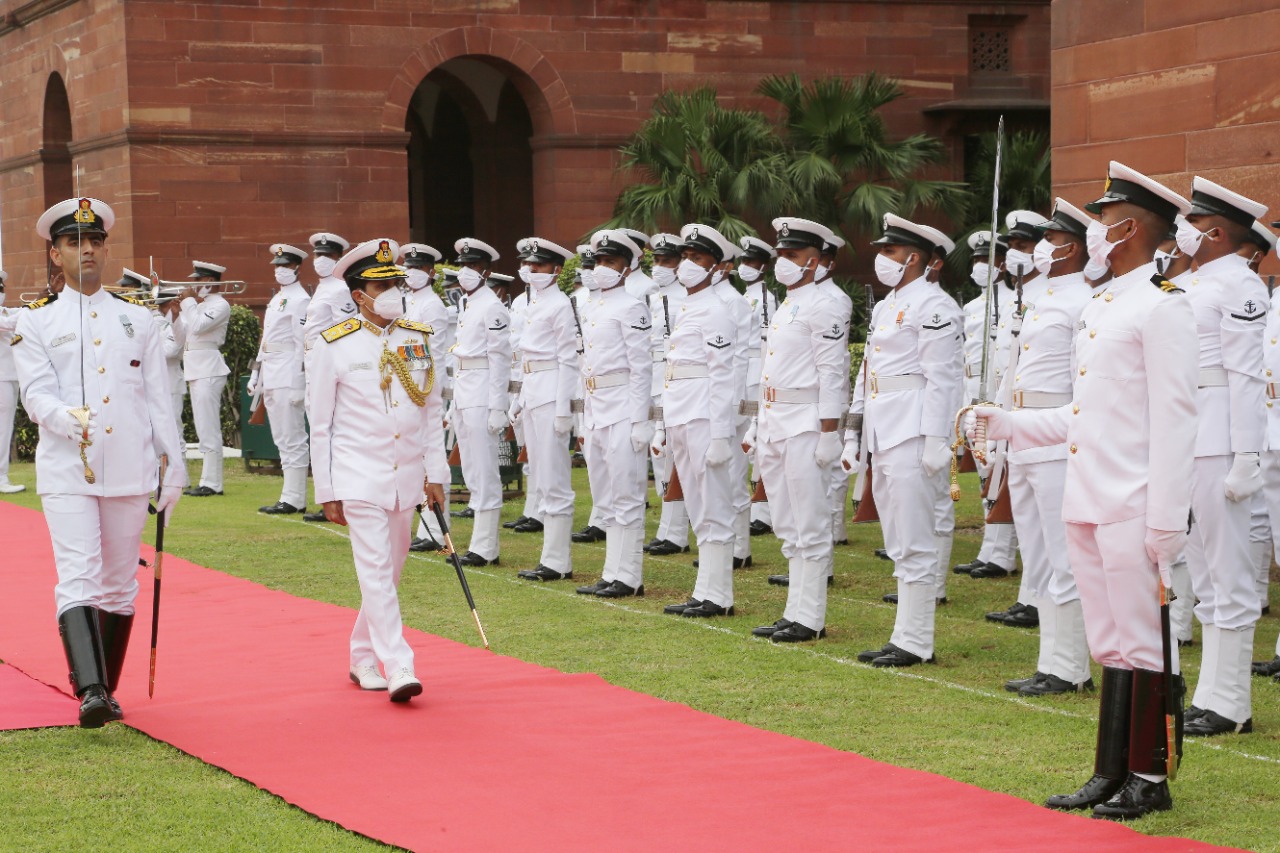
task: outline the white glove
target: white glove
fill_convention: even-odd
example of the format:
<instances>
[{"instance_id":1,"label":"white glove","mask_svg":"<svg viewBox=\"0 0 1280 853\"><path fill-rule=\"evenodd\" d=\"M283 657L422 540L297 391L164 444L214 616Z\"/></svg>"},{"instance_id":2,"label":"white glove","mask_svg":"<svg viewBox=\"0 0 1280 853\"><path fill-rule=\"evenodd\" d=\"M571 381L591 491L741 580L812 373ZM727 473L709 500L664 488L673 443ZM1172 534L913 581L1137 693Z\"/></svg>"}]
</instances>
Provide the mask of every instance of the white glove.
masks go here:
<instances>
[{"instance_id":1,"label":"white glove","mask_svg":"<svg viewBox=\"0 0 1280 853\"><path fill-rule=\"evenodd\" d=\"M573 429L574 420L572 416L555 416L553 423L553 428L556 434L560 436L567 436Z\"/></svg>"},{"instance_id":2,"label":"white glove","mask_svg":"<svg viewBox=\"0 0 1280 853\"><path fill-rule=\"evenodd\" d=\"M507 414L509 424L515 422L522 411L522 408L519 395L517 395L512 398Z\"/></svg>"},{"instance_id":3,"label":"white glove","mask_svg":"<svg viewBox=\"0 0 1280 853\"><path fill-rule=\"evenodd\" d=\"M490 434L499 435L505 430L509 423L506 412L499 409L491 409L488 414L487 429Z\"/></svg>"},{"instance_id":4,"label":"white glove","mask_svg":"<svg viewBox=\"0 0 1280 853\"><path fill-rule=\"evenodd\" d=\"M950 446L944 438L936 436L926 436L921 458L921 465L927 475L932 476L950 466L953 456Z\"/></svg>"},{"instance_id":5,"label":"white glove","mask_svg":"<svg viewBox=\"0 0 1280 853\"><path fill-rule=\"evenodd\" d=\"M1145 549L1150 560L1157 565L1162 584L1167 588L1172 588L1171 566L1177 561L1183 552L1188 535L1186 530L1167 531L1148 528L1144 542Z\"/></svg>"},{"instance_id":6,"label":"white glove","mask_svg":"<svg viewBox=\"0 0 1280 853\"><path fill-rule=\"evenodd\" d=\"M974 437L974 430L977 416L986 419L986 439L991 440L1006 440L1011 438L1012 424L1007 412L996 406L976 406L965 417L964 425L966 436L972 441Z\"/></svg>"},{"instance_id":7,"label":"white glove","mask_svg":"<svg viewBox=\"0 0 1280 853\"><path fill-rule=\"evenodd\" d=\"M182 491L181 487L166 485L161 488L159 499L156 504L157 513L167 513L165 517L165 527L168 527L172 519L172 511L176 506L180 498Z\"/></svg>"},{"instance_id":8,"label":"white glove","mask_svg":"<svg viewBox=\"0 0 1280 853\"><path fill-rule=\"evenodd\" d=\"M650 449L654 457L662 457L666 443L665 436L665 430L660 427L656 428L652 439L650 443Z\"/></svg>"},{"instance_id":9,"label":"white glove","mask_svg":"<svg viewBox=\"0 0 1280 853\"><path fill-rule=\"evenodd\" d=\"M446 406L443 417L443 426L447 429L451 424L451 419L453 412L453 404L451 400Z\"/></svg>"},{"instance_id":10,"label":"white glove","mask_svg":"<svg viewBox=\"0 0 1280 853\"><path fill-rule=\"evenodd\" d=\"M839 433L835 431L820 433L815 452L815 460L820 467L828 467L840 458L842 446Z\"/></svg>"},{"instance_id":11,"label":"white glove","mask_svg":"<svg viewBox=\"0 0 1280 853\"><path fill-rule=\"evenodd\" d=\"M754 451L757 440L757 419L752 418L742 440L742 446L745 453L750 454Z\"/></svg>"},{"instance_id":12,"label":"white glove","mask_svg":"<svg viewBox=\"0 0 1280 853\"><path fill-rule=\"evenodd\" d=\"M731 453L728 438L718 438L710 441L706 454L706 461L709 466L718 467L725 465L729 461Z\"/></svg>"},{"instance_id":13,"label":"white glove","mask_svg":"<svg viewBox=\"0 0 1280 853\"><path fill-rule=\"evenodd\" d=\"M251 396L255 395L259 379L259 375L257 371L253 371L250 376L246 389L247 394Z\"/></svg>"},{"instance_id":14,"label":"white glove","mask_svg":"<svg viewBox=\"0 0 1280 853\"><path fill-rule=\"evenodd\" d=\"M69 439L78 443L84 438L84 431L79 420L69 409L63 412L62 422L54 427ZM94 409L89 409L87 431L90 441L96 432L96 417L98 412Z\"/></svg>"},{"instance_id":15,"label":"white glove","mask_svg":"<svg viewBox=\"0 0 1280 853\"><path fill-rule=\"evenodd\" d=\"M1240 502L1256 493L1262 486L1259 455L1255 453L1236 453L1231 467L1225 480L1224 487L1225 496L1232 502Z\"/></svg>"},{"instance_id":16,"label":"white glove","mask_svg":"<svg viewBox=\"0 0 1280 853\"><path fill-rule=\"evenodd\" d=\"M841 465L846 472L851 472L857 468L859 464L858 456L859 454L859 437L857 433L851 432L845 442L843 451L840 458Z\"/></svg>"},{"instance_id":17,"label":"white glove","mask_svg":"<svg viewBox=\"0 0 1280 853\"><path fill-rule=\"evenodd\" d=\"M638 453L643 452L648 448L655 435L655 429L651 421L647 421L637 422L632 424L630 436L631 443L634 451Z\"/></svg>"}]
</instances>

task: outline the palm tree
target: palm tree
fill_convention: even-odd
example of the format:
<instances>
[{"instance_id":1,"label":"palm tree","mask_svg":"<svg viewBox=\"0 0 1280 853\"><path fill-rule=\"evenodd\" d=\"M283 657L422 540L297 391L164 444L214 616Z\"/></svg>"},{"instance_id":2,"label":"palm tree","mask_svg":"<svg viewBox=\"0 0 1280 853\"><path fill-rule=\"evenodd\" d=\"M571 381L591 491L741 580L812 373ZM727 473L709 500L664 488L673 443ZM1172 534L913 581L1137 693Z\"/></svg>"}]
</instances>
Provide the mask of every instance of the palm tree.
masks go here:
<instances>
[{"instance_id":1,"label":"palm tree","mask_svg":"<svg viewBox=\"0 0 1280 853\"><path fill-rule=\"evenodd\" d=\"M758 111L727 109L718 104L715 89L706 87L686 92L665 91L655 101L652 115L622 148L622 168L641 178L624 189L615 204L613 217L604 227L633 227L653 231L698 222L714 226L730 240L755 233L746 220L774 216L792 204L794 195L785 178L787 155L766 117Z\"/></svg>"},{"instance_id":2,"label":"palm tree","mask_svg":"<svg viewBox=\"0 0 1280 853\"><path fill-rule=\"evenodd\" d=\"M798 203L793 213L864 234L877 233L887 211L909 217L920 208L930 208L954 220L962 219L966 210L966 186L959 182L923 179L917 176L929 166L944 162L946 151L940 141L922 132L897 141L891 140L880 109L903 95L900 85L873 72L857 78L828 77L805 85L797 74L765 77L756 92L778 102L785 109L780 131L789 153L786 174Z\"/></svg>"}]
</instances>

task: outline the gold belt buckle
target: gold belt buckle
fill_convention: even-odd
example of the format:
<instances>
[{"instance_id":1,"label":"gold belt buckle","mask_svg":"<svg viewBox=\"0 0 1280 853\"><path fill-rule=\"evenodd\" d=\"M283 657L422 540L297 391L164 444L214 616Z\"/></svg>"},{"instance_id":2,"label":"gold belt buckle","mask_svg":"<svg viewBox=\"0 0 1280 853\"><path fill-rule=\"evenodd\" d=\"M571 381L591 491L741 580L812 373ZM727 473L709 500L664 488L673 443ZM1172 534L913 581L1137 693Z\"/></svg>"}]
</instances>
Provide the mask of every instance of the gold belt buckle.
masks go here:
<instances>
[{"instance_id":1,"label":"gold belt buckle","mask_svg":"<svg viewBox=\"0 0 1280 853\"><path fill-rule=\"evenodd\" d=\"M878 383L878 378L875 376L871 376L869 381L871 393L875 394L879 392Z\"/></svg>"},{"instance_id":2,"label":"gold belt buckle","mask_svg":"<svg viewBox=\"0 0 1280 853\"><path fill-rule=\"evenodd\" d=\"M776 389L771 386L766 386L765 391L765 397L766 401L771 402L776 402Z\"/></svg>"},{"instance_id":3,"label":"gold belt buckle","mask_svg":"<svg viewBox=\"0 0 1280 853\"><path fill-rule=\"evenodd\" d=\"M587 390L593 393L596 388L596 379L593 375L586 378L585 386Z\"/></svg>"},{"instance_id":4,"label":"gold belt buckle","mask_svg":"<svg viewBox=\"0 0 1280 853\"><path fill-rule=\"evenodd\" d=\"M1015 409L1019 409L1023 407L1024 403L1024 392L1021 390L1015 390L1012 395L1012 404Z\"/></svg>"},{"instance_id":5,"label":"gold belt buckle","mask_svg":"<svg viewBox=\"0 0 1280 853\"><path fill-rule=\"evenodd\" d=\"M530 374L532 371L530 362L526 361L522 363L523 369L524 374Z\"/></svg>"}]
</instances>

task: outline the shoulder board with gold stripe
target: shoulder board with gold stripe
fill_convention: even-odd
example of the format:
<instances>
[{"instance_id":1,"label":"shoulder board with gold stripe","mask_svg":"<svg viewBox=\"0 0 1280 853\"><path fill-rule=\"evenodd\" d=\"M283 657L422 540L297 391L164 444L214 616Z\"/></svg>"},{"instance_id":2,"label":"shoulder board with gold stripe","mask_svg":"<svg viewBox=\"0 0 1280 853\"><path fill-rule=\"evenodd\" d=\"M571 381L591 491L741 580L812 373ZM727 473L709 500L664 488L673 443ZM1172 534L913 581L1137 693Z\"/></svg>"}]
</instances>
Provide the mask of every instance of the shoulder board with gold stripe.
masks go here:
<instances>
[{"instance_id":1,"label":"shoulder board with gold stripe","mask_svg":"<svg viewBox=\"0 0 1280 853\"><path fill-rule=\"evenodd\" d=\"M11 347L16 346L23 340L23 335L15 334L12 338L10 345Z\"/></svg>"},{"instance_id":2,"label":"shoulder board with gold stripe","mask_svg":"<svg viewBox=\"0 0 1280 853\"><path fill-rule=\"evenodd\" d=\"M415 321L408 320L401 318L396 321L395 325L409 330L421 332L429 335L434 333L433 327L428 324Z\"/></svg>"},{"instance_id":3,"label":"shoulder board with gold stripe","mask_svg":"<svg viewBox=\"0 0 1280 853\"><path fill-rule=\"evenodd\" d=\"M117 292L112 292L111 295L116 298L131 304L147 307L145 303L132 296Z\"/></svg>"},{"instance_id":4,"label":"shoulder board with gold stripe","mask_svg":"<svg viewBox=\"0 0 1280 853\"><path fill-rule=\"evenodd\" d=\"M1152 275L1151 282L1165 293L1183 293L1183 290L1165 278L1160 274Z\"/></svg>"},{"instance_id":5,"label":"shoulder board with gold stripe","mask_svg":"<svg viewBox=\"0 0 1280 853\"><path fill-rule=\"evenodd\" d=\"M350 318L326 329L321 335L326 342L331 343L360 329L361 327L361 322L359 318Z\"/></svg>"},{"instance_id":6,"label":"shoulder board with gold stripe","mask_svg":"<svg viewBox=\"0 0 1280 853\"><path fill-rule=\"evenodd\" d=\"M26 304L27 309L38 309L46 306L57 300L59 294L53 293L39 299Z\"/></svg>"}]
</instances>

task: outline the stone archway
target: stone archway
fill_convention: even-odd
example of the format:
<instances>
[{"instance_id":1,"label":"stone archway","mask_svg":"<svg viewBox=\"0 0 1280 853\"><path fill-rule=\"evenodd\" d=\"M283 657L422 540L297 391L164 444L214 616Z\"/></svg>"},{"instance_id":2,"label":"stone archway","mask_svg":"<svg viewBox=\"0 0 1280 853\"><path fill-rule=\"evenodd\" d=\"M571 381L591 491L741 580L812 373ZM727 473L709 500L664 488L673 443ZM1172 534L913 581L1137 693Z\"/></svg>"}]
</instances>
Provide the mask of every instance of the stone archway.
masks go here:
<instances>
[{"instance_id":1,"label":"stone archway","mask_svg":"<svg viewBox=\"0 0 1280 853\"><path fill-rule=\"evenodd\" d=\"M61 74L54 72L49 76L46 86L43 108L42 129L42 142L39 154L42 166L44 203L46 208L73 196L75 191L72 160L68 147L72 139L72 120L67 90Z\"/></svg>"}]
</instances>

